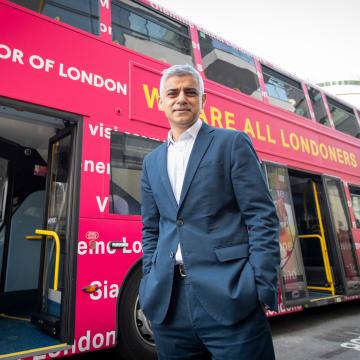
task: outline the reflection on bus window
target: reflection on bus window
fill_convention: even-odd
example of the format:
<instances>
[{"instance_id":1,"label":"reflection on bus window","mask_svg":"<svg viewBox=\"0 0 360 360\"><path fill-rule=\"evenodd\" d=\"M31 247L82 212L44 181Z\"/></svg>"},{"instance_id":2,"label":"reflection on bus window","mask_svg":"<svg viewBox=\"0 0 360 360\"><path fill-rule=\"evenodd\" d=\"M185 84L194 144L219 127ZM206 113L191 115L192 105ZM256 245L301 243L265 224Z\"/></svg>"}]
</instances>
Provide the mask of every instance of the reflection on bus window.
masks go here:
<instances>
[{"instance_id":1,"label":"reflection on bus window","mask_svg":"<svg viewBox=\"0 0 360 360\"><path fill-rule=\"evenodd\" d=\"M174 21L133 1L127 0L121 1L112 1L111 5L113 41L121 44L129 48L137 51L172 65L183 63L193 64L192 55L192 48L189 34L188 27Z\"/></svg>"},{"instance_id":2,"label":"reflection on bus window","mask_svg":"<svg viewBox=\"0 0 360 360\"><path fill-rule=\"evenodd\" d=\"M215 39L200 31L199 34L199 40L203 66L206 78L256 98L261 99L261 92L256 70L254 59L250 56L243 52L216 39Z\"/></svg>"},{"instance_id":3,"label":"reflection on bus window","mask_svg":"<svg viewBox=\"0 0 360 360\"><path fill-rule=\"evenodd\" d=\"M349 223L347 218L345 197L340 184L340 181L331 179L327 179L328 196L331 213L334 220L333 223L340 248L340 250L344 265L345 275L348 280L358 280L360 279L357 259L355 253L355 247L351 235Z\"/></svg>"},{"instance_id":4,"label":"reflection on bus window","mask_svg":"<svg viewBox=\"0 0 360 360\"><path fill-rule=\"evenodd\" d=\"M326 110L320 91L310 86L308 86L308 91L314 112L317 123L318 122L329 127L330 127L330 123L327 114Z\"/></svg>"},{"instance_id":5,"label":"reflection on bus window","mask_svg":"<svg viewBox=\"0 0 360 360\"><path fill-rule=\"evenodd\" d=\"M340 131L358 138L360 138L360 128L358 122L352 109L331 98L327 97L329 108L331 113L335 128Z\"/></svg>"},{"instance_id":6,"label":"reflection on bus window","mask_svg":"<svg viewBox=\"0 0 360 360\"><path fill-rule=\"evenodd\" d=\"M301 251L297 237L296 219L292 205L291 190L287 173L287 168L279 167L275 165L267 164L265 165L269 189L275 205L280 225L279 240L280 244L281 264L281 282L284 289L286 301L295 300L306 296L306 282L302 265Z\"/></svg>"},{"instance_id":7,"label":"reflection on bus window","mask_svg":"<svg viewBox=\"0 0 360 360\"><path fill-rule=\"evenodd\" d=\"M8 176L8 160L4 159L5 158L0 158L0 274L1 274L3 254L4 250L5 236L5 229L6 231L5 222L5 214L6 204Z\"/></svg>"},{"instance_id":8,"label":"reflection on bus window","mask_svg":"<svg viewBox=\"0 0 360 360\"><path fill-rule=\"evenodd\" d=\"M304 117L311 118L305 96L300 83L262 64L262 69L267 92L271 104L275 105Z\"/></svg>"},{"instance_id":9,"label":"reflection on bus window","mask_svg":"<svg viewBox=\"0 0 360 360\"><path fill-rule=\"evenodd\" d=\"M143 160L145 156L160 144L161 142L154 140L132 135L116 132L111 132L111 138L110 147L111 145L110 156L111 160L110 165L110 181L109 212L114 214L127 215L140 215L140 180Z\"/></svg>"},{"instance_id":10,"label":"reflection on bus window","mask_svg":"<svg viewBox=\"0 0 360 360\"><path fill-rule=\"evenodd\" d=\"M5 217L5 207L6 203L7 187L7 178L8 164L8 160L4 159L5 158L0 158L0 226L1 228Z\"/></svg>"},{"instance_id":11,"label":"reflection on bus window","mask_svg":"<svg viewBox=\"0 0 360 360\"><path fill-rule=\"evenodd\" d=\"M356 228L360 228L360 187L352 187L351 185L350 189L351 199L353 211L355 218L355 222Z\"/></svg>"},{"instance_id":12,"label":"reflection on bus window","mask_svg":"<svg viewBox=\"0 0 360 360\"><path fill-rule=\"evenodd\" d=\"M75 0L77 1L69 0L36 0L32 1L26 0L10 0L12 2L35 11L43 14L57 20L94 34L99 35L99 0Z\"/></svg>"}]
</instances>

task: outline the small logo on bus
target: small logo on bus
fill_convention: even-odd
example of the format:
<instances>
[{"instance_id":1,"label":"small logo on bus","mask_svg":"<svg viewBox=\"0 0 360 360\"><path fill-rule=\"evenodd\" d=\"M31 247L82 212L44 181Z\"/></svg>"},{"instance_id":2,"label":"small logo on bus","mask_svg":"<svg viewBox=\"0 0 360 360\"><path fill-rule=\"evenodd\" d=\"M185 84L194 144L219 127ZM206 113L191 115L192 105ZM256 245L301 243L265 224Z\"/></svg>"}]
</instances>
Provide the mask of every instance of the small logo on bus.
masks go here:
<instances>
[{"instance_id":1,"label":"small logo on bus","mask_svg":"<svg viewBox=\"0 0 360 360\"><path fill-rule=\"evenodd\" d=\"M91 240L97 240L99 237L99 233L96 231L87 231L85 235L86 239Z\"/></svg>"}]
</instances>

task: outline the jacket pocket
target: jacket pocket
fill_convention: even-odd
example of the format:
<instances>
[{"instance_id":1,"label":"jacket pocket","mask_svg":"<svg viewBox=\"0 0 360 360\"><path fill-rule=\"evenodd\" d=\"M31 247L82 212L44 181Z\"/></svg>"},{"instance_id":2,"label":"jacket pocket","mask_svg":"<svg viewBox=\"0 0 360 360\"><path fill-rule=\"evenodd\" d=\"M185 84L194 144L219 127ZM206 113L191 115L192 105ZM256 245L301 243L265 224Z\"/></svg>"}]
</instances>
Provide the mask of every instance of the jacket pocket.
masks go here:
<instances>
[{"instance_id":1,"label":"jacket pocket","mask_svg":"<svg viewBox=\"0 0 360 360\"><path fill-rule=\"evenodd\" d=\"M236 259L245 258L249 257L249 246L246 242L241 244L233 245L214 249L214 251L218 260L218 261L223 262L232 260Z\"/></svg>"}]
</instances>

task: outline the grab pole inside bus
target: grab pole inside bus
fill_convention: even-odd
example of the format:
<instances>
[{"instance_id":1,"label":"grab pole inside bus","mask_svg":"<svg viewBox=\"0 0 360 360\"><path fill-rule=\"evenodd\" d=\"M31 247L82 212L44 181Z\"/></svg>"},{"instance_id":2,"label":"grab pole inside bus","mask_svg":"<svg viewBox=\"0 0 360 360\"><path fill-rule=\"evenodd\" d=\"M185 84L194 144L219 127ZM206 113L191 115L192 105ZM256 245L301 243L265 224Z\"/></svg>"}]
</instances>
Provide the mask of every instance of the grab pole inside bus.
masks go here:
<instances>
[{"instance_id":1,"label":"grab pole inside bus","mask_svg":"<svg viewBox=\"0 0 360 360\"><path fill-rule=\"evenodd\" d=\"M331 270L331 267L329 259L329 255L326 242L324 229L319 200L318 194L315 182L311 181L315 203L317 218L318 218L320 234L315 234L297 235L301 239L310 238L319 239L322 256L324 262L325 274L327 282L329 286L307 286L309 290L330 291L332 295L335 295L335 291L334 282Z\"/></svg>"}]
</instances>

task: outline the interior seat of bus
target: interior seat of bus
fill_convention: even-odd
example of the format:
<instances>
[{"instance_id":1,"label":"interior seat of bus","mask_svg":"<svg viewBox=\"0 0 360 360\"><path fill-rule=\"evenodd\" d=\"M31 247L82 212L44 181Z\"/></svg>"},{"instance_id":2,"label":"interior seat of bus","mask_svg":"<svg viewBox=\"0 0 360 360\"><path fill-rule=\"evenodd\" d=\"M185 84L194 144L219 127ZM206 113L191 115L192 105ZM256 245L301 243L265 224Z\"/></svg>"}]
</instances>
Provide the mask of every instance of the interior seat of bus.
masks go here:
<instances>
[{"instance_id":1,"label":"interior seat of bus","mask_svg":"<svg viewBox=\"0 0 360 360\"><path fill-rule=\"evenodd\" d=\"M44 213L46 201L46 181L49 145L49 139L65 126L62 119L1 105L0 110L0 236L0 355L42 346L48 346L59 342L36 328L30 321L30 314L38 310L39 304L39 279L41 264L41 240L29 240L25 237L34 234L35 229L42 229L44 225Z\"/></svg>"}]
</instances>

